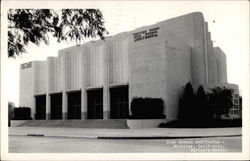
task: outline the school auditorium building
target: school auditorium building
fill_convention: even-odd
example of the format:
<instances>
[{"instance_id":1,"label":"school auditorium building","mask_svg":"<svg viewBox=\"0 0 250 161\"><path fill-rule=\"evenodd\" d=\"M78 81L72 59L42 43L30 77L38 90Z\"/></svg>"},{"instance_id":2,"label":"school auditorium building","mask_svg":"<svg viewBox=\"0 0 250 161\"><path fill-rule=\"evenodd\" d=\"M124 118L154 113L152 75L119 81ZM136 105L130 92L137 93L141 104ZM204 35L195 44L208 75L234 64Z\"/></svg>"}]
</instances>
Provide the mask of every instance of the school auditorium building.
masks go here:
<instances>
[{"instance_id":1,"label":"school auditorium building","mask_svg":"<svg viewBox=\"0 0 250 161\"><path fill-rule=\"evenodd\" d=\"M227 83L226 57L221 49L213 46L207 22L205 21L202 13L198 12L188 14L167 20L148 26L141 27L129 32L121 33L105 39L105 41L99 40L86 43L82 45L63 49L58 52L58 57L48 57L46 61L33 61L20 65L20 106L31 107L33 119L122 119L126 118L130 112L130 104L133 97L143 97L162 98L164 101L164 112L168 120L176 119L178 112L178 107L179 99L182 94L184 85L190 81L196 88L200 85L223 84Z\"/></svg>"}]
</instances>

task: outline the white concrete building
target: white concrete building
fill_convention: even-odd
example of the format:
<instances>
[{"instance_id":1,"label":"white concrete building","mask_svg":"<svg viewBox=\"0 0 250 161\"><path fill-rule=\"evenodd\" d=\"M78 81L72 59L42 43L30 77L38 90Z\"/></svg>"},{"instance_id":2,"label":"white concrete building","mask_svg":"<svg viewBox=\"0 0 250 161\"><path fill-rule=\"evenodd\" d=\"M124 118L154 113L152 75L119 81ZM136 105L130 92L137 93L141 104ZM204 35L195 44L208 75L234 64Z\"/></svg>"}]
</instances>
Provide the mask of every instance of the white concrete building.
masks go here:
<instances>
[{"instance_id":1,"label":"white concrete building","mask_svg":"<svg viewBox=\"0 0 250 161\"><path fill-rule=\"evenodd\" d=\"M24 106L31 107L34 119L116 119L127 118L129 111L129 105L134 96L161 98L164 100L164 112L168 120L176 119L178 111L178 106L179 98L182 94L184 85L190 81L196 88L200 85L223 83L227 83L226 57L222 50L217 47L214 49L207 23L204 19L202 13L195 12L147 26L139 28L129 32L125 32L108 38L104 41L100 40L86 43L80 46L76 46L64 49L59 51L58 57L48 57L46 61L35 61L27 63L21 65L20 74L20 106Z\"/></svg>"}]
</instances>

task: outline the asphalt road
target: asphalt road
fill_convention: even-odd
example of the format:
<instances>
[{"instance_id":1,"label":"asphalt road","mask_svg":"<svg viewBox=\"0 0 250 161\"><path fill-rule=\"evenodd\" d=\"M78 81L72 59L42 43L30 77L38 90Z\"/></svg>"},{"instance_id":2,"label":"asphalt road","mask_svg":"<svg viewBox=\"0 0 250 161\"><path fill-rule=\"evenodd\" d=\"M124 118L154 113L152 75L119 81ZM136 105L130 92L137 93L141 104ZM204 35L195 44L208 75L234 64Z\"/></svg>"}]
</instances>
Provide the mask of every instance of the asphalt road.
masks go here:
<instances>
[{"instance_id":1,"label":"asphalt road","mask_svg":"<svg viewBox=\"0 0 250 161\"><path fill-rule=\"evenodd\" d=\"M73 138L51 137L25 136L9 136L9 152L12 153L140 153L146 152L150 153L159 152L241 152L242 148L242 137L224 137L208 138L186 139L163 139L141 140L135 140L131 139L123 140L96 139L85 139Z\"/></svg>"}]
</instances>

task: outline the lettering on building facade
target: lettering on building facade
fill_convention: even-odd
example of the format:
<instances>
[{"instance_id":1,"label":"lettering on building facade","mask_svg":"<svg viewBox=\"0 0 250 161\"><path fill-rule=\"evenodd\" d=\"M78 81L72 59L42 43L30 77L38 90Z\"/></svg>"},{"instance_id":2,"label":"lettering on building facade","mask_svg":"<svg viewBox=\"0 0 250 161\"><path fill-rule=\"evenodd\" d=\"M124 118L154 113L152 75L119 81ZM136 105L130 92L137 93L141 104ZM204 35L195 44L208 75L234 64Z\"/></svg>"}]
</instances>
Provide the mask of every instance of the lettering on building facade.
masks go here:
<instances>
[{"instance_id":1,"label":"lettering on building facade","mask_svg":"<svg viewBox=\"0 0 250 161\"><path fill-rule=\"evenodd\" d=\"M138 41L151 38L159 36L158 35L159 27L154 27L156 28L152 28L148 30L144 30L136 33L133 33L135 43L137 41Z\"/></svg>"},{"instance_id":2,"label":"lettering on building facade","mask_svg":"<svg viewBox=\"0 0 250 161\"><path fill-rule=\"evenodd\" d=\"M32 62L28 62L28 63L21 64L21 69L29 68L32 67Z\"/></svg>"}]
</instances>

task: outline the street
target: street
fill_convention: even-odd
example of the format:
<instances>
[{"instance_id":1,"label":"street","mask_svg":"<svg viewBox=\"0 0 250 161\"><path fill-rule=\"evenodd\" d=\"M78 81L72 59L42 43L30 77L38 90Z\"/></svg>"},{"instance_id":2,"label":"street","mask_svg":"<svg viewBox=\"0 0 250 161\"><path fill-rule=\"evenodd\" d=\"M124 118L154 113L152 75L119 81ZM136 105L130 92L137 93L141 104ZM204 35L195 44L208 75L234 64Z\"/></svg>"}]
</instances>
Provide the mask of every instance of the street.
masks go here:
<instances>
[{"instance_id":1,"label":"street","mask_svg":"<svg viewBox=\"0 0 250 161\"><path fill-rule=\"evenodd\" d=\"M12 153L99 153L121 153L160 152L241 152L242 148L242 137L218 137L208 138L186 139L151 139L143 140L127 139L121 140L99 139L82 139L78 138L56 137L49 137L27 136L17 136L9 135L9 152Z\"/></svg>"}]
</instances>

